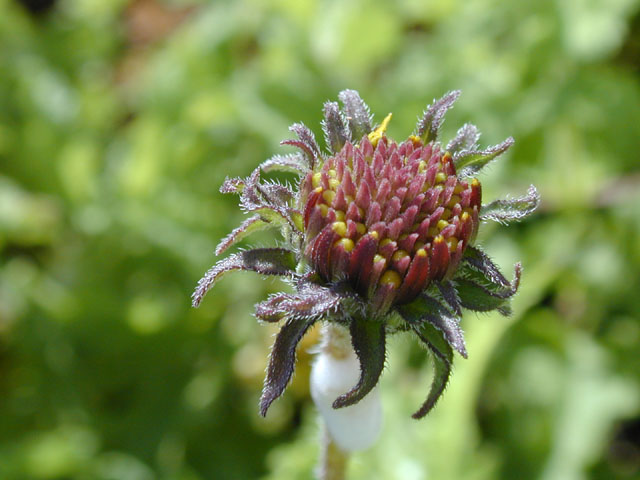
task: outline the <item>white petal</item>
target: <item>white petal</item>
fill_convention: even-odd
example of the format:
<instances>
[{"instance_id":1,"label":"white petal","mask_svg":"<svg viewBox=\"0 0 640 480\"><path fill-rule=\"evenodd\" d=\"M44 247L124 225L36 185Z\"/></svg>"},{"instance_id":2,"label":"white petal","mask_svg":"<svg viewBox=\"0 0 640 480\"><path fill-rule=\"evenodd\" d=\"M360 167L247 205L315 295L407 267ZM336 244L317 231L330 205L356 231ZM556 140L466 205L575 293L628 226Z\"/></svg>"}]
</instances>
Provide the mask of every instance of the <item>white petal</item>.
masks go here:
<instances>
[{"instance_id":1,"label":"white petal","mask_svg":"<svg viewBox=\"0 0 640 480\"><path fill-rule=\"evenodd\" d=\"M336 398L347 392L357 384L360 374L359 361L351 348L347 354L338 359L324 348L317 356L312 367L311 376L311 395L325 422L331 436L336 444L343 450L347 452L360 451L368 448L374 444L379 436L382 425L382 410L378 387L374 388L370 393L357 404L345 408L335 409L331 406Z\"/></svg>"}]
</instances>

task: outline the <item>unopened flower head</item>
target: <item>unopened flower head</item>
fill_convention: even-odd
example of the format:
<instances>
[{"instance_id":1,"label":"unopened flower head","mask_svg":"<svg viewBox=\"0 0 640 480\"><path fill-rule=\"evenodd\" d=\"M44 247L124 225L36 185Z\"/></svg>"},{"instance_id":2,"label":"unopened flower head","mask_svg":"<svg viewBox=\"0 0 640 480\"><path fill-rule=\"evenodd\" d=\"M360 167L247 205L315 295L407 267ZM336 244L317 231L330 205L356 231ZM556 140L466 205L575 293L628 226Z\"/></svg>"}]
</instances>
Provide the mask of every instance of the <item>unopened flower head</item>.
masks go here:
<instances>
[{"instance_id":1,"label":"unopened flower head","mask_svg":"<svg viewBox=\"0 0 640 480\"><path fill-rule=\"evenodd\" d=\"M247 269L265 275L280 275L292 283L295 293L278 293L256 306L256 317L267 322L283 322L272 351L261 402L261 414L283 392L294 370L296 344L316 321L336 322L348 328L362 372L357 385L334 401L334 409L358 403L375 386L384 367L386 336L399 330L412 332L432 352L436 373L428 398L413 417L422 418L435 404L448 382L454 350L467 357L463 334L459 324L462 310L510 312L509 301L518 289L521 267L516 263L514 279L510 283L474 241L481 221L490 219L504 223L524 218L536 208L540 200L534 186L523 197L494 201L483 206L477 172L512 145L512 138L487 149L477 148L478 128L466 123L448 144L441 143L438 134L445 114L459 96L458 90L447 94L427 107L413 134L400 143L386 137L390 114L374 129L369 109L356 92L348 89L338 95L343 107L336 102L325 103L323 127L328 153L322 153L311 130L299 123L290 128L298 137L281 143L299 148L299 153L276 156L264 162L247 179L226 179L221 192L239 194L242 208L253 215L221 242L217 250L219 254L254 231L279 226L286 244L282 247L247 250L232 255L214 265L200 281L193 296L194 307L225 272ZM260 179L262 175L278 169L299 174L298 189Z\"/></svg>"},{"instance_id":2,"label":"unopened flower head","mask_svg":"<svg viewBox=\"0 0 640 480\"><path fill-rule=\"evenodd\" d=\"M454 273L467 246L477 232L481 202L481 189L477 179L458 179L452 155L433 143L424 144L419 136L411 136L400 145L384 136L385 121L379 129L363 137L357 145L346 142L339 153L323 162L305 176L301 190L304 206L305 238L305 255L325 281L347 280L354 290L369 301L374 312L385 312L391 305L410 302L434 280L441 280Z\"/></svg>"}]
</instances>

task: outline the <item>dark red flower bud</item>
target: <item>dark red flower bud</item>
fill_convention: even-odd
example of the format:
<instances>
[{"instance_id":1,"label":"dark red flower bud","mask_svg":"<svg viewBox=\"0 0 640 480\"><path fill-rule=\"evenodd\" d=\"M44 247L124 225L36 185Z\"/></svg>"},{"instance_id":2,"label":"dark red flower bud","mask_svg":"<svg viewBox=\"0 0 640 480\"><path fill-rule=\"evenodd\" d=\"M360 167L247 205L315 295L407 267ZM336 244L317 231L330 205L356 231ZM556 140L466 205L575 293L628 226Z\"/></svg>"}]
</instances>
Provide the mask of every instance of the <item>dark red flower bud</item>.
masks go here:
<instances>
[{"instance_id":1,"label":"dark red flower bud","mask_svg":"<svg viewBox=\"0 0 640 480\"><path fill-rule=\"evenodd\" d=\"M480 183L475 179L468 181L458 179L452 156L432 143L424 145L420 138L412 136L400 145L384 136L380 129L365 137L356 145L346 142L340 151L309 172L301 184L303 189L306 257L326 282L345 279L362 295L386 310L393 304L410 302L434 280L442 280L461 259L465 249L477 231L481 197Z\"/></svg>"}]
</instances>

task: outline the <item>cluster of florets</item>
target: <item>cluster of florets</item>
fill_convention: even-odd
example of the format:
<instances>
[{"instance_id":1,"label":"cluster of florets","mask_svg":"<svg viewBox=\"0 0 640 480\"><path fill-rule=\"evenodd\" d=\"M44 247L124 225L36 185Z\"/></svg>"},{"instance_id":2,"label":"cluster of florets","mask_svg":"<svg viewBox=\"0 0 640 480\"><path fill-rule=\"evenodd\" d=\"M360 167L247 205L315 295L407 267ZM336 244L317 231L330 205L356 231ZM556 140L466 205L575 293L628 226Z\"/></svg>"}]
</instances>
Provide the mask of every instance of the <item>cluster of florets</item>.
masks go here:
<instances>
[{"instance_id":1,"label":"cluster of florets","mask_svg":"<svg viewBox=\"0 0 640 480\"><path fill-rule=\"evenodd\" d=\"M433 354L435 374L430 394L414 417L421 418L435 405L449 378L454 350L467 357L463 334L459 324L462 310L510 312L509 301L518 289L521 268L516 263L514 281L508 281L488 257L473 243L481 220L509 221L522 219L536 208L540 199L534 187L523 197L481 205L481 186L475 176L485 165L512 146L512 138L485 150L477 148L479 133L474 125L465 124L444 148L437 138L445 114L460 94L453 91L428 107L412 135L399 144L385 136L390 115L374 130L369 110L356 92L349 89L340 93L343 109L335 102L325 103L323 128L329 153L323 155L310 129L299 123L290 128L299 138L282 142L299 148L301 153L272 157L245 179L226 179L221 192L239 194L242 208L253 215L219 244L217 255L256 230L279 226L286 243L285 247L245 250L220 261L205 274L193 295L194 307L225 272L247 269L264 275L279 275L290 281L296 293L279 293L256 305L256 317L267 322L284 322L273 346L260 406L262 415L287 386L294 369L296 344L316 321L336 322L348 328L361 366L361 380L349 391L335 400L335 409L359 402L376 384L384 366L386 335L399 330L412 331ZM295 190L275 182L261 182L261 174L276 170L294 172L300 176L299 188Z\"/></svg>"},{"instance_id":2,"label":"cluster of florets","mask_svg":"<svg viewBox=\"0 0 640 480\"><path fill-rule=\"evenodd\" d=\"M305 254L325 281L347 280L362 297L369 300L374 311L383 313L392 305L410 302L434 280L440 280L453 273L461 260L465 249L477 232L481 202L481 190L478 180L465 181L457 178L451 153L442 152L437 145L423 145L420 138L414 136L399 145L383 136L373 142L365 135L357 146L347 143L339 153L321 164L317 170L307 174L302 183L301 190L304 209L305 235Z\"/></svg>"}]
</instances>

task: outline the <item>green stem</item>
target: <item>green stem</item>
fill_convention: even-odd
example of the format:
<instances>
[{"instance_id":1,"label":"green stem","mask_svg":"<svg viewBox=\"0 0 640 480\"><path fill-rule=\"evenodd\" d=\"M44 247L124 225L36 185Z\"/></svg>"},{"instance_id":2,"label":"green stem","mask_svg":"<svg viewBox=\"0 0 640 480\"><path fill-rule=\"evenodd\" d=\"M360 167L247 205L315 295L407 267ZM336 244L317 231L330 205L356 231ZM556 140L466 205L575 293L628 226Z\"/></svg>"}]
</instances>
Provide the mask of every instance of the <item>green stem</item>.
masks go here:
<instances>
[{"instance_id":1,"label":"green stem","mask_svg":"<svg viewBox=\"0 0 640 480\"><path fill-rule=\"evenodd\" d=\"M324 425L322 437L320 460L317 471L318 480L344 480L346 475L346 470L349 454L340 449L332 439L327 427ZM324 355L330 355L336 358L341 359L345 357L351 348L348 332L344 328L329 324L324 326L322 333L321 349Z\"/></svg>"},{"instance_id":2,"label":"green stem","mask_svg":"<svg viewBox=\"0 0 640 480\"><path fill-rule=\"evenodd\" d=\"M348 459L348 454L340 449L333 441L327 429L324 428L322 443L322 449L319 467L317 472L318 480L344 480L345 478Z\"/></svg>"}]
</instances>

